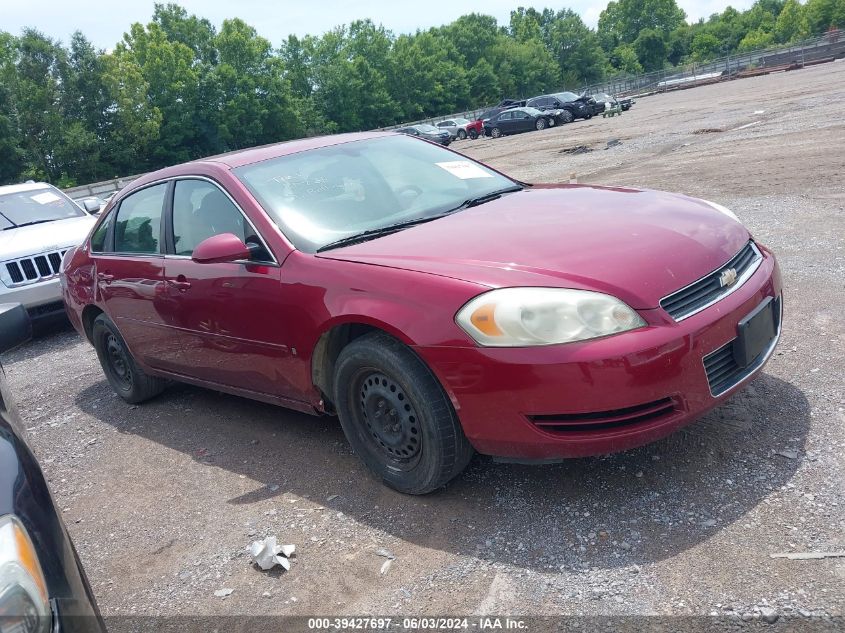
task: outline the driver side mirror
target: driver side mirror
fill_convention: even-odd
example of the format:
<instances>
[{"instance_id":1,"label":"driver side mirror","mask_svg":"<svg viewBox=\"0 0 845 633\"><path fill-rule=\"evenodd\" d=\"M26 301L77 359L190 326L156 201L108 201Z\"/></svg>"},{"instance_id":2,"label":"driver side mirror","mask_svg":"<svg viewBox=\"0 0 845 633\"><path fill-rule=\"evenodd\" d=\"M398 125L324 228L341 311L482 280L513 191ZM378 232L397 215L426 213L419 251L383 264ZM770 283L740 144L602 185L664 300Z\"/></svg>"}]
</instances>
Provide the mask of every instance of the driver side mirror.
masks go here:
<instances>
[{"instance_id":1,"label":"driver side mirror","mask_svg":"<svg viewBox=\"0 0 845 633\"><path fill-rule=\"evenodd\" d=\"M101 210L101 204L99 201L92 199L84 199L83 204L85 209L88 213L93 215L98 214Z\"/></svg>"},{"instance_id":2,"label":"driver side mirror","mask_svg":"<svg viewBox=\"0 0 845 633\"><path fill-rule=\"evenodd\" d=\"M252 251L239 237L231 233L222 233L208 238L198 244L191 256L192 260L198 263L219 263L250 259Z\"/></svg>"},{"instance_id":3,"label":"driver side mirror","mask_svg":"<svg viewBox=\"0 0 845 633\"><path fill-rule=\"evenodd\" d=\"M20 303L8 303L4 304L0 304L0 352L6 352L28 341L31 337L32 331L29 316L25 308Z\"/></svg>"}]
</instances>

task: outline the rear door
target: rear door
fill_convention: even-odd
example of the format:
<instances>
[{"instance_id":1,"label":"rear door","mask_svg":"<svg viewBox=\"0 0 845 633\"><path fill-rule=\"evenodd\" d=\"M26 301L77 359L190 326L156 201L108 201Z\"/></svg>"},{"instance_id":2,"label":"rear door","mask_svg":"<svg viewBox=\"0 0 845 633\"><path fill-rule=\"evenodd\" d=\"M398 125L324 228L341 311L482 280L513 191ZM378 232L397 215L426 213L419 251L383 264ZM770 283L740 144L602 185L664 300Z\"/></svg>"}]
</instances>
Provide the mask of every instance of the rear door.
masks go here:
<instances>
[{"instance_id":1,"label":"rear door","mask_svg":"<svg viewBox=\"0 0 845 633\"><path fill-rule=\"evenodd\" d=\"M92 258L95 263L96 286L99 300L106 313L116 325L135 358L150 366L170 370L180 363L182 352L178 337L166 320L163 242L162 238L163 210L167 192L171 184L165 182L143 188L125 197L110 215L107 232L92 243Z\"/></svg>"},{"instance_id":2,"label":"rear door","mask_svg":"<svg viewBox=\"0 0 845 633\"><path fill-rule=\"evenodd\" d=\"M514 129L514 123L513 119L512 112L506 111L499 115L494 127L498 127L504 133L512 132Z\"/></svg>"},{"instance_id":3,"label":"rear door","mask_svg":"<svg viewBox=\"0 0 845 633\"><path fill-rule=\"evenodd\" d=\"M290 384L288 367L291 363L290 333L285 331L280 316L290 311L290 305L280 283L280 267L251 223L222 187L208 179L186 178L175 181L172 203L166 223L168 255L166 259L165 276L173 323L179 331L185 351L185 373L205 381L274 396L290 397L296 392ZM201 241L220 233L233 233L246 243L260 245L260 253L248 261L200 264L191 259L192 252Z\"/></svg>"}]
</instances>

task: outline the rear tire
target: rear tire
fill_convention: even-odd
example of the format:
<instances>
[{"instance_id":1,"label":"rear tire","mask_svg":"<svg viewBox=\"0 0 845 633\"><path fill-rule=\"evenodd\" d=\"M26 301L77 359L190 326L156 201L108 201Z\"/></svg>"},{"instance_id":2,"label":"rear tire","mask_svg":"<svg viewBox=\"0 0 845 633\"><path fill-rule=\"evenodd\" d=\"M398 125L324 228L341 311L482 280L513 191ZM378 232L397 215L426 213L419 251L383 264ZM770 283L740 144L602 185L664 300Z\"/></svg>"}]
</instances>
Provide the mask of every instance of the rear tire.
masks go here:
<instances>
[{"instance_id":1,"label":"rear tire","mask_svg":"<svg viewBox=\"0 0 845 633\"><path fill-rule=\"evenodd\" d=\"M465 140L467 136L467 134L465 130L461 129L462 130L458 130L457 137L461 140Z\"/></svg>"},{"instance_id":2,"label":"rear tire","mask_svg":"<svg viewBox=\"0 0 845 633\"><path fill-rule=\"evenodd\" d=\"M406 494L422 495L440 488L456 476L466 467L474 452L465 435L449 399L429 368L404 344L385 333L372 333L354 340L341 351L336 364L333 389L336 407L342 428L353 449L371 471L388 486Z\"/></svg>"},{"instance_id":3,"label":"rear tire","mask_svg":"<svg viewBox=\"0 0 845 633\"><path fill-rule=\"evenodd\" d=\"M471 129L469 133L469 136L471 140L476 140L478 137L478 133L475 129Z\"/></svg>"},{"instance_id":4,"label":"rear tire","mask_svg":"<svg viewBox=\"0 0 845 633\"><path fill-rule=\"evenodd\" d=\"M147 374L139 368L114 323L104 314L100 314L94 321L92 328L92 340L105 375L115 392L125 401L132 404L143 402L161 393L169 385L167 381Z\"/></svg>"}]
</instances>

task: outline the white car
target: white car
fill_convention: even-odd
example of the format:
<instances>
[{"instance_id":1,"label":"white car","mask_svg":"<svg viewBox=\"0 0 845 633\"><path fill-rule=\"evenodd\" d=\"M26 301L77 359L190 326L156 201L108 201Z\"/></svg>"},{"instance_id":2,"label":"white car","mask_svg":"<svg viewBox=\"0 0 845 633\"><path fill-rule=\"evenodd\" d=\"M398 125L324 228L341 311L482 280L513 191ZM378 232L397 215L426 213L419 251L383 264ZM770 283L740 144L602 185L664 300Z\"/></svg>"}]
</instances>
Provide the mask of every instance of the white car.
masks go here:
<instances>
[{"instance_id":1,"label":"white car","mask_svg":"<svg viewBox=\"0 0 845 633\"><path fill-rule=\"evenodd\" d=\"M442 121L436 124L436 127L449 132L452 139L458 139L463 140L468 136L467 127L472 122L464 118L455 118Z\"/></svg>"},{"instance_id":2,"label":"white car","mask_svg":"<svg viewBox=\"0 0 845 633\"><path fill-rule=\"evenodd\" d=\"M64 314L59 275L60 266L66 251L82 243L97 219L84 210L58 189L46 183L27 183L0 187L0 303L20 303L26 308L34 324Z\"/></svg>"}]
</instances>

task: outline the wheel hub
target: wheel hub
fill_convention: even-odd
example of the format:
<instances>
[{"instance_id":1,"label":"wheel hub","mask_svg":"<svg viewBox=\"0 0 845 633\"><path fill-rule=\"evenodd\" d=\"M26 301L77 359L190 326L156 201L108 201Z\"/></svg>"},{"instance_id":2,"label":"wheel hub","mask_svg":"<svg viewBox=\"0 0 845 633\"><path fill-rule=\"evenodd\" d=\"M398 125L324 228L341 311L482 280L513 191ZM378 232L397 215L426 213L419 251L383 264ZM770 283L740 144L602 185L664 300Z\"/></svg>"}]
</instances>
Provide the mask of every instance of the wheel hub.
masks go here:
<instances>
[{"instance_id":1,"label":"wheel hub","mask_svg":"<svg viewBox=\"0 0 845 633\"><path fill-rule=\"evenodd\" d=\"M392 459L407 460L417 455L420 449L420 440L417 414L404 391L396 382L381 373L370 373L363 379L360 389L360 404L364 421L372 438L382 451L388 454Z\"/></svg>"},{"instance_id":2,"label":"wheel hub","mask_svg":"<svg viewBox=\"0 0 845 633\"><path fill-rule=\"evenodd\" d=\"M106 346L108 354L109 364L115 377L125 384L131 383L131 371L127 362L123 348L114 335L109 335L107 341Z\"/></svg>"}]
</instances>

